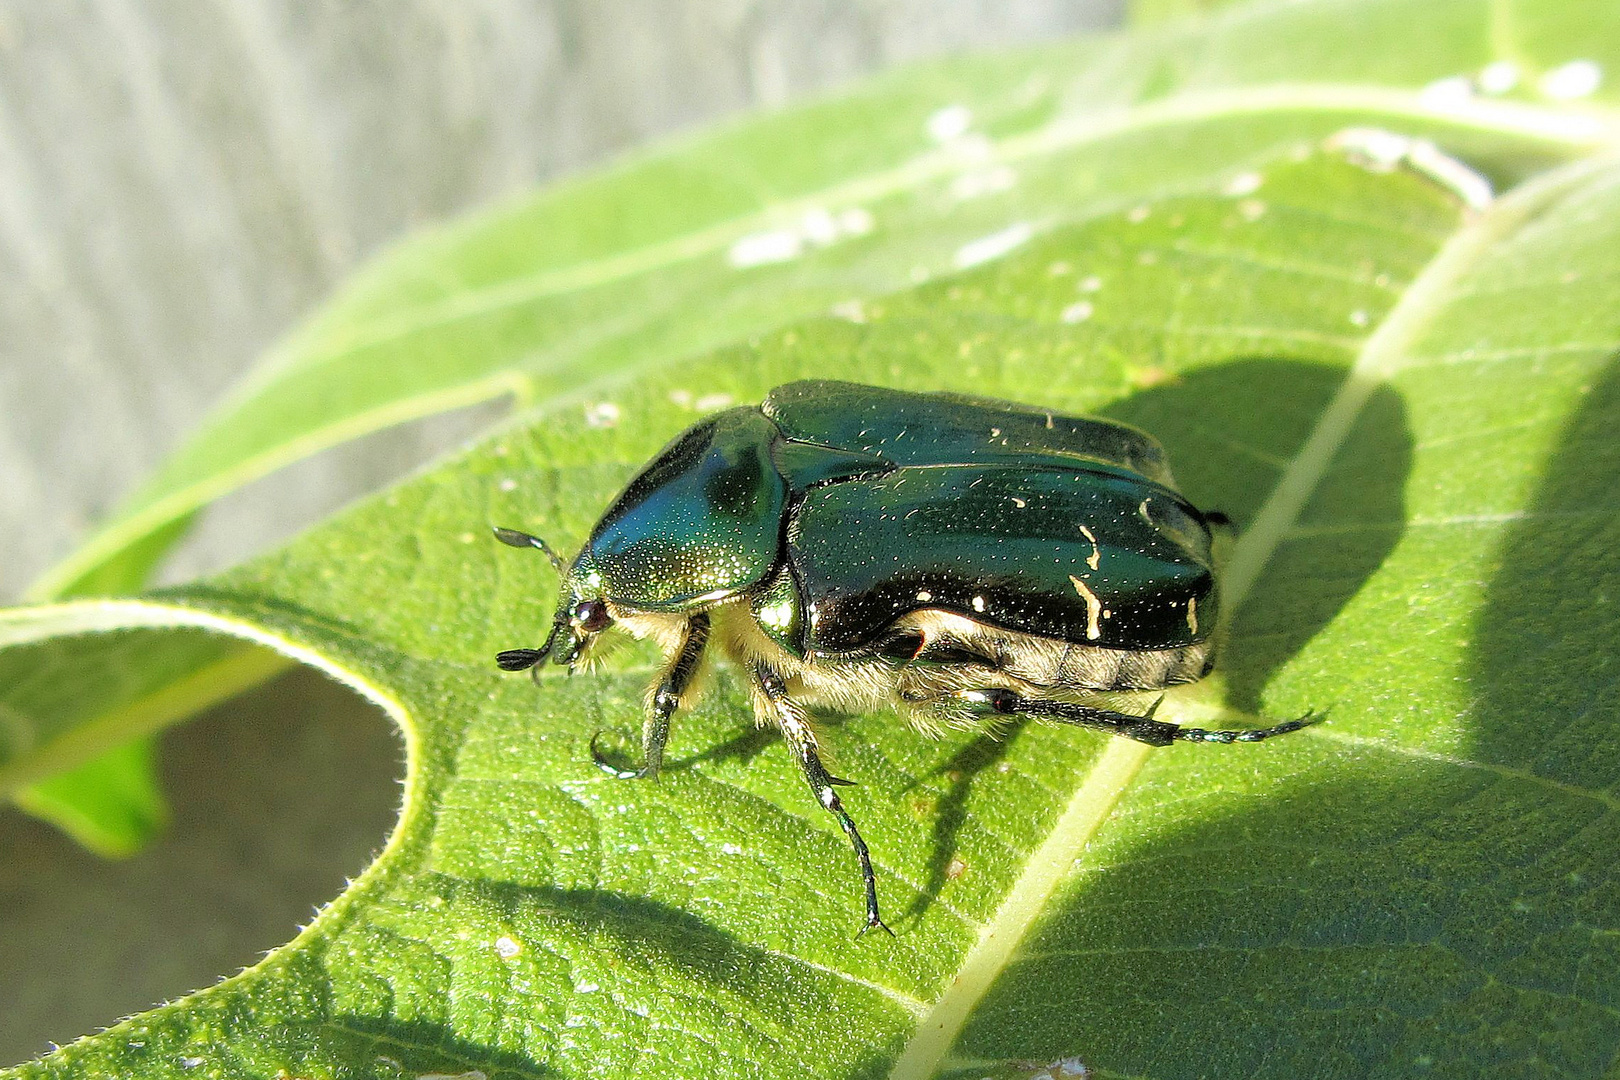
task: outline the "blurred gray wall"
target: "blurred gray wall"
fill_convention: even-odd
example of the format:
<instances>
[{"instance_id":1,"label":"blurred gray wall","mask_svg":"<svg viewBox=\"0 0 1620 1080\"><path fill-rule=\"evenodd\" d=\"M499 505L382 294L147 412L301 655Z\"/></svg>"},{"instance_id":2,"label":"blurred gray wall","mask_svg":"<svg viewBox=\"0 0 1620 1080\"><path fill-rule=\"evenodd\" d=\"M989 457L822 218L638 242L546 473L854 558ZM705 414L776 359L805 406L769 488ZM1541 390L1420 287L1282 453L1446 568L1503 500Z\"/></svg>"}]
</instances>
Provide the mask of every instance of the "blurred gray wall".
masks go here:
<instances>
[{"instance_id":1,"label":"blurred gray wall","mask_svg":"<svg viewBox=\"0 0 1620 1080\"><path fill-rule=\"evenodd\" d=\"M442 218L547 177L580 170L646 140L748 107L778 104L912 57L1059 36L1116 22L1121 0L611 0L392 0L386 3L271 0L0 0L0 356L1 598L13 596L80 541L94 522L139 482L267 345L322 298L354 264L416 223ZM436 419L322 456L219 506L167 576L227 565L449 446L485 416Z\"/></svg>"},{"instance_id":2,"label":"blurred gray wall","mask_svg":"<svg viewBox=\"0 0 1620 1080\"><path fill-rule=\"evenodd\" d=\"M12 596L80 540L97 517L144 476L272 340L318 302L351 266L403 231L686 127L750 106L777 104L911 57L1060 36L1117 21L1120 0L796 0L596 0L0 0L0 568L0 599ZM164 780L177 812L174 826L154 848L126 864L95 859L46 826L0 806L0 1066L251 964L357 873L385 835L398 800L399 748L381 716L312 672L297 671L164 737ZM385 434L286 471L215 508L170 575L228 564L447 447L483 418L464 414Z\"/></svg>"}]
</instances>

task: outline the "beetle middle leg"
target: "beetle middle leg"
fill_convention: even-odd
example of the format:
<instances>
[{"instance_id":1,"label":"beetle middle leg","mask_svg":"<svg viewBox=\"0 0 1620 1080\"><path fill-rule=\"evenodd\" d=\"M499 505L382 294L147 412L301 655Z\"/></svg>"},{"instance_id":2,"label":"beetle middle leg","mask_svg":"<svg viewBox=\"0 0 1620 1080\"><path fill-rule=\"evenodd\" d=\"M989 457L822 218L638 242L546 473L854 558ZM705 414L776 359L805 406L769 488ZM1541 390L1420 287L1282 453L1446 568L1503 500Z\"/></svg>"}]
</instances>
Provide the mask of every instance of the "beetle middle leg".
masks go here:
<instances>
[{"instance_id":1,"label":"beetle middle leg","mask_svg":"<svg viewBox=\"0 0 1620 1080\"><path fill-rule=\"evenodd\" d=\"M1309 712L1296 719L1259 729L1205 729L1185 727L1153 719L1160 701L1155 702L1145 715L1134 715L1068 702L1026 697L1008 689L990 688L960 692L960 696L972 704L996 714L1034 716L1104 731L1154 746L1165 746L1176 741L1216 743L1255 742L1301 729L1324 718L1325 714Z\"/></svg>"},{"instance_id":2,"label":"beetle middle leg","mask_svg":"<svg viewBox=\"0 0 1620 1080\"><path fill-rule=\"evenodd\" d=\"M701 666L711 627L709 614L700 612L687 619L681 641L668 660L663 674L651 692L642 732L643 761L640 768L632 771L621 770L605 759L592 739L591 756L600 768L622 778L655 778L660 771L673 715L679 709L682 696L689 690Z\"/></svg>"},{"instance_id":3,"label":"beetle middle leg","mask_svg":"<svg viewBox=\"0 0 1620 1080\"><path fill-rule=\"evenodd\" d=\"M752 666L756 692L782 732L786 743L818 802L836 818L851 843L859 862L865 893L866 921L856 936L860 937L875 927L893 936L893 932L881 919L878 906L874 871L869 851L852 818L843 807L835 787L850 784L831 775L820 760L815 735L804 709L789 696L784 678L776 671L761 662Z\"/></svg>"}]
</instances>

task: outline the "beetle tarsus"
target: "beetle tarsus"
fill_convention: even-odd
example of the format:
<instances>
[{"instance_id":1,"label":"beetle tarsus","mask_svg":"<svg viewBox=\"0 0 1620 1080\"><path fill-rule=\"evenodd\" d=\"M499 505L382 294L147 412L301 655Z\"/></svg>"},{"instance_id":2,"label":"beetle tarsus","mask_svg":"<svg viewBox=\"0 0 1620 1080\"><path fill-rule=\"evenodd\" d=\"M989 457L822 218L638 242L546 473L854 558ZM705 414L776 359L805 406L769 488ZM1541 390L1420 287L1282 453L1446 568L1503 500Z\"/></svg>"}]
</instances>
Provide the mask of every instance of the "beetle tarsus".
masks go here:
<instances>
[{"instance_id":1,"label":"beetle tarsus","mask_svg":"<svg viewBox=\"0 0 1620 1080\"><path fill-rule=\"evenodd\" d=\"M1231 729L1209 730L1193 728L1177 728L1175 738L1180 741L1215 743L1256 742L1298 730L1324 720L1327 714L1309 710L1305 714L1295 719L1264 728L1254 729Z\"/></svg>"},{"instance_id":2,"label":"beetle tarsus","mask_svg":"<svg viewBox=\"0 0 1620 1080\"><path fill-rule=\"evenodd\" d=\"M1153 718L1165 698L1157 698L1144 715L1132 715L1075 703L1024 697L1011 690L992 688L964 692L961 697L998 714L1018 714L1041 717L1107 732L1156 747L1165 746L1177 741L1212 743L1256 742L1300 729L1323 719L1325 715L1312 711L1297 719L1258 729L1214 729L1186 728Z\"/></svg>"}]
</instances>

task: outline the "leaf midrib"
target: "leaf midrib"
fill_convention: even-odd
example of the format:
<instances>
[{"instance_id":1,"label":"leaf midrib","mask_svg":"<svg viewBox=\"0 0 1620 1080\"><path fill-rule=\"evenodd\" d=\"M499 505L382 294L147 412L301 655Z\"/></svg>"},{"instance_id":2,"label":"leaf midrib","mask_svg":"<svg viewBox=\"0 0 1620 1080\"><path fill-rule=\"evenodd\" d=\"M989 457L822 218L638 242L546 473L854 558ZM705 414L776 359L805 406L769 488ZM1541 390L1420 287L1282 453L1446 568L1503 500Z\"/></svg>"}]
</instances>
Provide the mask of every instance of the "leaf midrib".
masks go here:
<instances>
[{"instance_id":1,"label":"leaf midrib","mask_svg":"<svg viewBox=\"0 0 1620 1080\"><path fill-rule=\"evenodd\" d=\"M1596 156L1549 171L1508 193L1451 235L1366 340L1341 385L1250 526L1238 540L1223 575L1223 632L1279 545L1286 539L1371 395L1400 367L1404 356L1451 297L1451 288L1500 241L1514 233L1553 201L1615 163L1609 156ZM927 1080L936 1074L979 1001L1017 953L1021 941L1109 815L1139 774L1151 751L1145 745L1114 738L1076 790L1065 812L1032 856L977 943L969 950L951 983L908 1042L889 1075L889 1080ZM1158 715L1175 720L1176 707L1172 706Z\"/></svg>"}]
</instances>

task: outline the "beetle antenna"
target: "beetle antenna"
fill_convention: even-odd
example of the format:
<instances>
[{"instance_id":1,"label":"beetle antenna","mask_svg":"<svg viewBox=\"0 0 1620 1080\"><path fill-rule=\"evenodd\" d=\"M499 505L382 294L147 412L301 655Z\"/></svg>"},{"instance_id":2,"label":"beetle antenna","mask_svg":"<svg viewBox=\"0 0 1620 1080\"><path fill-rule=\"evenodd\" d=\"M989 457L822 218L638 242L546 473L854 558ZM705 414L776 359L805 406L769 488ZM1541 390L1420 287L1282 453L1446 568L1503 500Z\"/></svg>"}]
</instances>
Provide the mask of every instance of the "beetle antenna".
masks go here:
<instances>
[{"instance_id":1,"label":"beetle antenna","mask_svg":"<svg viewBox=\"0 0 1620 1080\"><path fill-rule=\"evenodd\" d=\"M520 531L501 527L493 527L494 536L501 542L511 547L533 547L543 552L549 559L560 575L566 576L566 563L543 539Z\"/></svg>"},{"instance_id":2,"label":"beetle antenna","mask_svg":"<svg viewBox=\"0 0 1620 1080\"><path fill-rule=\"evenodd\" d=\"M502 651L496 655L497 666L503 670L513 672L529 669L536 669L552 650L560 629L563 623L555 621L548 636L538 649L521 648Z\"/></svg>"}]
</instances>

